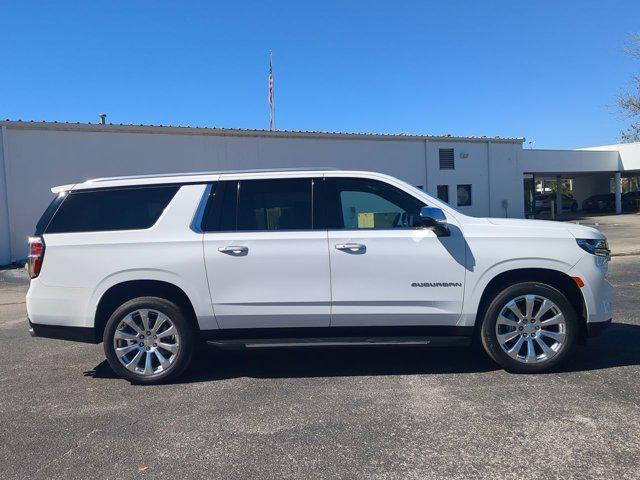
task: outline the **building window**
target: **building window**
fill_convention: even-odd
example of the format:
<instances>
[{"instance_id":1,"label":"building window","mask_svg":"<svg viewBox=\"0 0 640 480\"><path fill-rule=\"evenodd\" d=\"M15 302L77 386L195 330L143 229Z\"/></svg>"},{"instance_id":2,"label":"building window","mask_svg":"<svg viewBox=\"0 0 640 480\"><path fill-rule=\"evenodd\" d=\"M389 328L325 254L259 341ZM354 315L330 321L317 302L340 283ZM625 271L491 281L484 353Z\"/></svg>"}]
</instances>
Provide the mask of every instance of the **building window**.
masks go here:
<instances>
[{"instance_id":1,"label":"building window","mask_svg":"<svg viewBox=\"0 0 640 480\"><path fill-rule=\"evenodd\" d=\"M437 188L437 197L441 200L447 203L449 203L449 190L448 185L438 185Z\"/></svg>"},{"instance_id":2,"label":"building window","mask_svg":"<svg viewBox=\"0 0 640 480\"><path fill-rule=\"evenodd\" d=\"M439 149L439 165L440 169L455 169L454 154L454 148L448 148L446 149Z\"/></svg>"},{"instance_id":3,"label":"building window","mask_svg":"<svg viewBox=\"0 0 640 480\"><path fill-rule=\"evenodd\" d=\"M468 184L457 185L457 206L472 206L472 185Z\"/></svg>"}]
</instances>

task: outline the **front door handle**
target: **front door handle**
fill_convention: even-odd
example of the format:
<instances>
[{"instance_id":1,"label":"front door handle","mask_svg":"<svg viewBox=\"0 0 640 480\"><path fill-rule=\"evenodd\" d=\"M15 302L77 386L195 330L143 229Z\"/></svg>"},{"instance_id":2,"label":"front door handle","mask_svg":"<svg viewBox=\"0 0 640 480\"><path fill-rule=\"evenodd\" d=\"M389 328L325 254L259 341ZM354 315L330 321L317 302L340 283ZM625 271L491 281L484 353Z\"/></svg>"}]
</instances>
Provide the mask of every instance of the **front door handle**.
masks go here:
<instances>
[{"instance_id":1,"label":"front door handle","mask_svg":"<svg viewBox=\"0 0 640 480\"><path fill-rule=\"evenodd\" d=\"M342 244L336 244L335 247L337 249L343 251L359 253L366 251L366 247L364 244L354 243L346 243Z\"/></svg>"},{"instance_id":2,"label":"front door handle","mask_svg":"<svg viewBox=\"0 0 640 480\"><path fill-rule=\"evenodd\" d=\"M243 255L248 253L248 247L244 246L227 246L223 247L219 247L218 250L219 252L224 253L235 255Z\"/></svg>"}]
</instances>

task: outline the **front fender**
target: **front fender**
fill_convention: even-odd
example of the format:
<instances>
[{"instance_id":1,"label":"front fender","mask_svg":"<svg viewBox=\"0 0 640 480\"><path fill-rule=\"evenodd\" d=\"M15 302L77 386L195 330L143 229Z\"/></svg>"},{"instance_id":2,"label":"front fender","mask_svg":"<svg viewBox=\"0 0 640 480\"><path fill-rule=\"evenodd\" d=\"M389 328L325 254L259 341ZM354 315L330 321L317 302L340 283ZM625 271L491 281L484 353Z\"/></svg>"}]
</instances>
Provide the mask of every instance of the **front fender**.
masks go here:
<instances>
[{"instance_id":1,"label":"front fender","mask_svg":"<svg viewBox=\"0 0 640 480\"><path fill-rule=\"evenodd\" d=\"M481 271L477 269L472 272L467 272L467 279L463 303L463 309L462 314L458 323L459 326L474 326L478 310L482 296L490 282L498 276L509 271L525 269L548 270L555 271L566 274L571 270L573 264L554 259L535 257L521 257L523 258L509 259L501 261Z\"/></svg>"}]
</instances>

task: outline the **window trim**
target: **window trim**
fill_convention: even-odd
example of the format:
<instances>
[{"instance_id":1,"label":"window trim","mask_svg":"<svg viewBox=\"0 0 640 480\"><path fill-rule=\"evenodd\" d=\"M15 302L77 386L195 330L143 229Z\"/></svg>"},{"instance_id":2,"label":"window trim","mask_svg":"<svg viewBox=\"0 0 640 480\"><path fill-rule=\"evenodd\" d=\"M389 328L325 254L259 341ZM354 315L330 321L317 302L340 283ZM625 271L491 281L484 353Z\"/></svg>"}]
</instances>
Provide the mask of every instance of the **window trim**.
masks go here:
<instances>
[{"instance_id":1,"label":"window trim","mask_svg":"<svg viewBox=\"0 0 640 480\"><path fill-rule=\"evenodd\" d=\"M209 200L210 196L213 191L215 183L210 183L205 185L206 186L190 224L190 229L196 233L200 234L204 232L202 225Z\"/></svg>"}]
</instances>

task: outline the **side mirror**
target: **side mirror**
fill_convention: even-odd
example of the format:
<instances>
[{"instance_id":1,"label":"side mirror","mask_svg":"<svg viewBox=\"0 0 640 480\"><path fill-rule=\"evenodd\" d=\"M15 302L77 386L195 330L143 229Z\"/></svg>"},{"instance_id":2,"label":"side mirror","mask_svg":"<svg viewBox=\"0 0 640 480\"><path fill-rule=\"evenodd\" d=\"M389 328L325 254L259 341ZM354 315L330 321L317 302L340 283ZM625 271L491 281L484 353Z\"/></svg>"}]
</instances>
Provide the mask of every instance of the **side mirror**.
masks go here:
<instances>
[{"instance_id":1,"label":"side mirror","mask_svg":"<svg viewBox=\"0 0 640 480\"><path fill-rule=\"evenodd\" d=\"M440 208L425 206L420 210L420 217L425 227L433 229L437 236L448 236L450 233L448 226L446 217L444 213Z\"/></svg>"}]
</instances>

